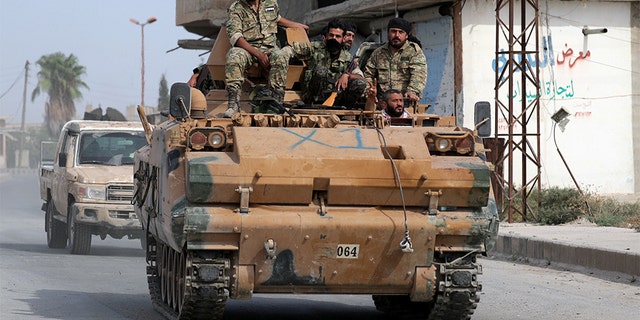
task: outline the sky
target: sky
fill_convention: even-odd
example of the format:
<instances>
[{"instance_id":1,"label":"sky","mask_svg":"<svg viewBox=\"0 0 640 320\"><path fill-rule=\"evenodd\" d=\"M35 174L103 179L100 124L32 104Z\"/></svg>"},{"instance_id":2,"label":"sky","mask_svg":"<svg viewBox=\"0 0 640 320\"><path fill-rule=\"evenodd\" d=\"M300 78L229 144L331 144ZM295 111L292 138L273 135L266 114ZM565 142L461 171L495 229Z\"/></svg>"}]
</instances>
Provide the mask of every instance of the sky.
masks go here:
<instances>
[{"instance_id":1,"label":"sky","mask_svg":"<svg viewBox=\"0 0 640 320\"><path fill-rule=\"evenodd\" d=\"M176 48L178 39L199 39L198 35L192 34L175 25L175 0L111 0L107 1L67 0L0 0L0 118L6 118L7 123L20 124L22 116L25 64L29 60L25 123L30 124L43 122L46 93L42 93L32 102L31 94L37 84L37 73L39 69L36 62L40 57L58 52L76 55L79 64L85 67L87 73L81 78L90 89L81 89L82 97L75 102L78 114L82 114L88 104L104 109L111 107L125 113L127 106L140 104L141 100L141 27L130 22L131 18L143 22L152 17L156 17L157 21L144 27L145 79L145 106L157 106L160 79L164 73L169 85L176 82L187 82L193 68L206 61L207 55L199 56L206 51L180 49L167 53L171 49Z\"/></svg>"}]
</instances>

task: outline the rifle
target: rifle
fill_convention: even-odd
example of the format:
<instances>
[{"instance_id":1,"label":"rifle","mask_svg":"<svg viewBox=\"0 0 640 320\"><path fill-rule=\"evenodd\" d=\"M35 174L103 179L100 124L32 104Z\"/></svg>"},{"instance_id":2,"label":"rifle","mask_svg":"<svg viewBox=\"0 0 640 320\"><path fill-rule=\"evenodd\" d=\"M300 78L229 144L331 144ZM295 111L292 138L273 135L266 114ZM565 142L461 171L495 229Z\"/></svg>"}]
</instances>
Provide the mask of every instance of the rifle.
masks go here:
<instances>
[{"instance_id":1,"label":"rifle","mask_svg":"<svg viewBox=\"0 0 640 320\"><path fill-rule=\"evenodd\" d=\"M337 89L333 89L331 94L323 103L323 105L328 106L333 106L334 103L338 93L339 93ZM349 64L345 72L347 74L349 74L353 72L357 66L357 58L359 57L354 57Z\"/></svg>"}]
</instances>

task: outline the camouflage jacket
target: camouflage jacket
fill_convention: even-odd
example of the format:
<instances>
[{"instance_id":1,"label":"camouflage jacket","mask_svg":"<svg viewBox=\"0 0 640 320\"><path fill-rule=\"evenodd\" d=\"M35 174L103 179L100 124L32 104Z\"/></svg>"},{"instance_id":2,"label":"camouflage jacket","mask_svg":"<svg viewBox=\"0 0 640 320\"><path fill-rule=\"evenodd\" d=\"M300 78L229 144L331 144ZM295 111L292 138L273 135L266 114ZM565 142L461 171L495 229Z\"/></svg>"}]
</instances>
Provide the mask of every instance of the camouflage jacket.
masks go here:
<instances>
[{"instance_id":1,"label":"camouflage jacket","mask_svg":"<svg viewBox=\"0 0 640 320\"><path fill-rule=\"evenodd\" d=\"M342 50L337 58L333 59L331 58L324 42L320 41L315 41L313 42L295 42L292 46L295 57L307 63L307 66L304 77L304 83L308 83L314 72L319 67L324 67L329 73L328 78L333 80L334 83L347 69L353 57L348 51ZM357 67L350 73L363 75L362 71ZM324 88L330 90L334 87L329 88Z\"/></svg>"},{"instance_id":2,"label":"camouflage jacket","mask_svg":"<svg viewBox=\"0 0 640 320\"><path fill-rule=\"evenodd\" d=\"M421 97L427 81L427 65L424 53L418 45L407 40L397 53L393 54L388 44L382 46L373 51L364 68L364 76L368 83L372 85L374 77L377 81L377 91L379 96L388 89L396 89L404 92L409 91L414 93L419 97Z\"/></svg>"},{"instance_id":3,"label":"camouflage jacket","mask_svg":"<svg viewBox=\"0 0 640 320\"><path fill-rule=\"evenodd\" d=\"M246 0L239 0L232 3L227 11L227 20L225 24L231 45L234 46L238 39L242 37L254 47L277 47L277 24L281 17L279 11L279 7L276 0L259 0L259 5L258 12L254 11L251 6Z\"/></svg>"}]
</instances>

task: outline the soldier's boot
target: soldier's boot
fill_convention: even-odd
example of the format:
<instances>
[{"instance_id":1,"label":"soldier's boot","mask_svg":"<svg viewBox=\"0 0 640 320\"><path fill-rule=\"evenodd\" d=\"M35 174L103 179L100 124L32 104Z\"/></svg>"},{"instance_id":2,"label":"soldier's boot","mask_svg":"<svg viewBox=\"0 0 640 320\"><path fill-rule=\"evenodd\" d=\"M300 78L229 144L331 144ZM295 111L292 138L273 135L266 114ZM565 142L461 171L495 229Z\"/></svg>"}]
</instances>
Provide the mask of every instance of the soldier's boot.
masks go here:
<instances>
[{"instance_id":1,"label":"soldier's boot","mask_svg":"<svg viewBox=\"0 0 640 320\"><path fill-rule=\"evenodd\" d=\"M239 89L237 88L229 87L227 88L228 100L228 107L226 111L224 113L224 117L227 118L231 118L232 116L240 111L239 104Z\"/></svg>"}]
</instances>

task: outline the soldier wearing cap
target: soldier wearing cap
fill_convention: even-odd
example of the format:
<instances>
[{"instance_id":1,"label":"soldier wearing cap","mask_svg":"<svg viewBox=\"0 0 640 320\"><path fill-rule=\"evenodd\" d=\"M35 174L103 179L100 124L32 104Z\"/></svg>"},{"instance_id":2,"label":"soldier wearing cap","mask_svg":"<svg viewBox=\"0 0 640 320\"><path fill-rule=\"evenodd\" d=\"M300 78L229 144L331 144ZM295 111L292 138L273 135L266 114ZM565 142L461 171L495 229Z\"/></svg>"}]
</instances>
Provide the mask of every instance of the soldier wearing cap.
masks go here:
<instances>
[{"instance_id":1,"label":"soldier wearing cap","mask_svg":"<svg viewBox=\"0 0 640 320\"><path fill-rule=\"evenodd\" d=\"M227 11L226 27L232 47L227 54L225 70L225 83L228 96L228 107L224 114L225 117L230 117L239 111L239 99L240 89L244 81L246 71L256 62L265 70L270 70L269 54L278 48L276 35L278 26L287 27L309 29L307 25L292 21L280 16L279 7L276 0L237 0L230 5Z\"/></svg>"},{"instance_id":2,"label":"soldier wearing cap","mask_svg":"<svg viewBox=\"0 0 640 320\"><path fill-rule=\"evenodd\" d=\"M425 55L421 48L415 43L407 40L412 29L410 22L401 18L394 18L389 21L388 26L388 43L378 48L373 52L368 60L364 69L364 76L370 90L374 82L373 79L377 79L377 87L374 91L378 93L378 100L382 98L380 95L390 89L400 90L404 94L405 100L414 103L418 102L426 85L427 75L427 67Z\"/></svg>"},{"instance_id":3,"label":"soldier wearing cap","mask_svg":"<svg viewBox=\"0 0 640 320\"><path fill-rule=\"evenodd\" d=\"M350 51L353 45L357 31L357 26L351 21L347 20L345 21L344 22L345 30L345 34L343 40L343 46L345 47L346 51Z\"/></svg>"}]
</instances>

